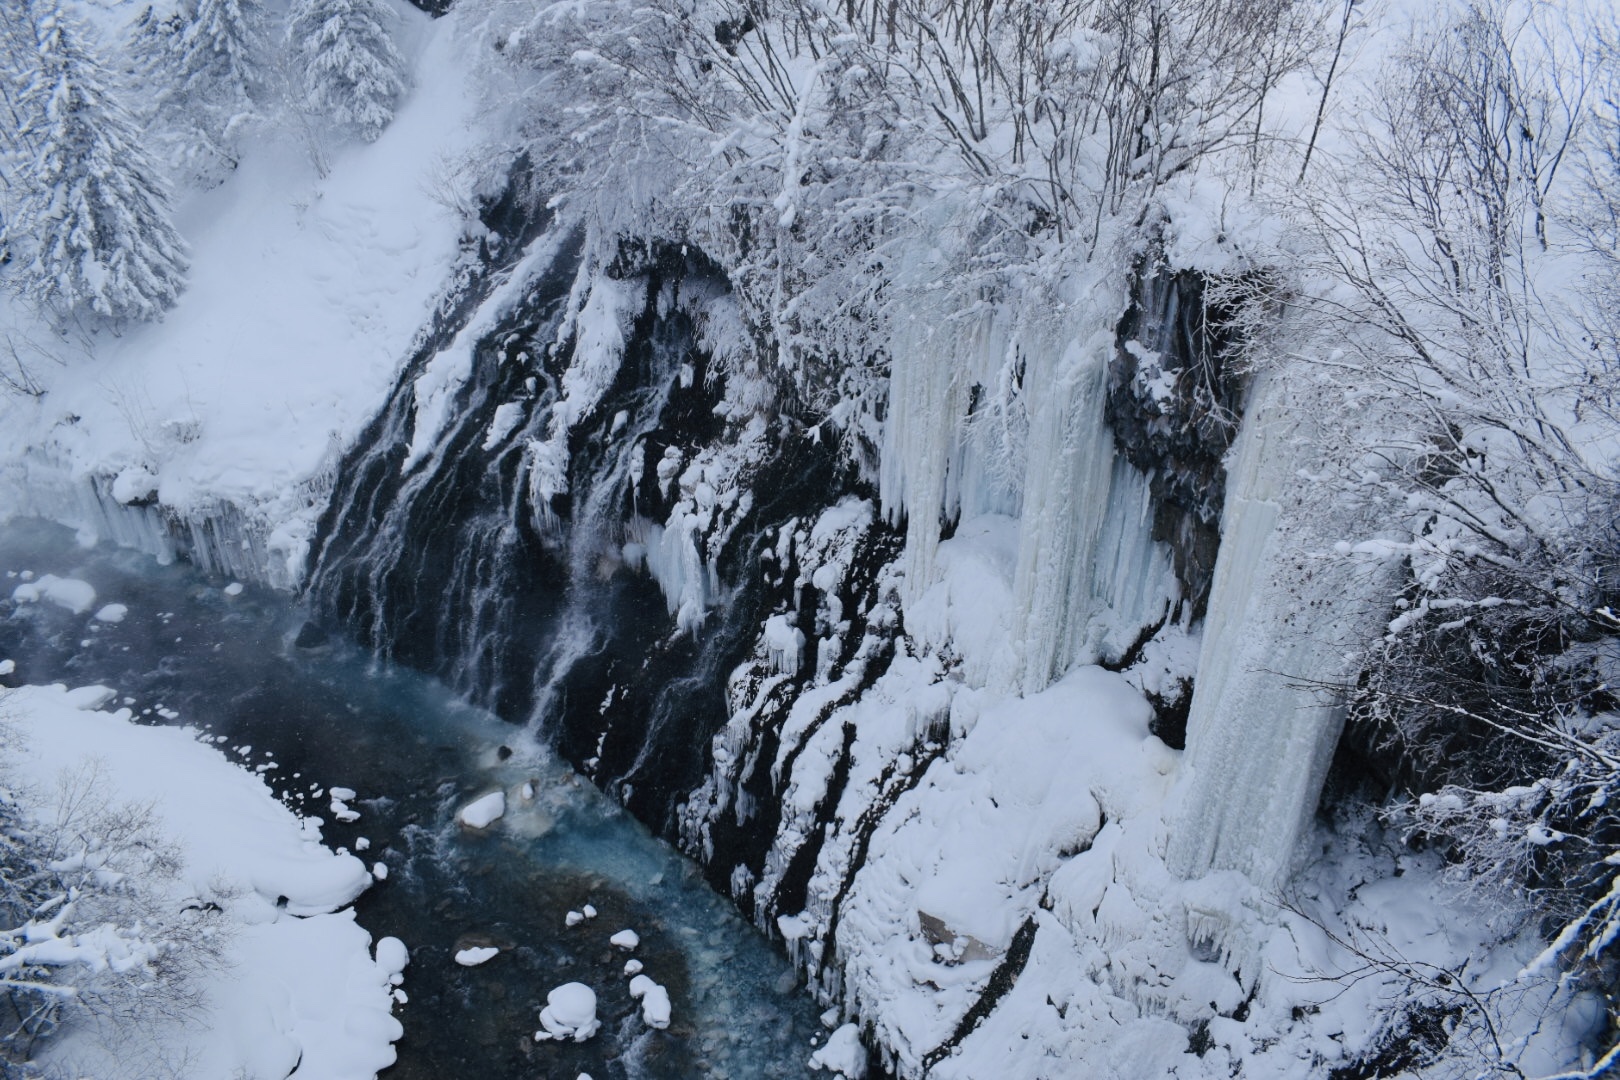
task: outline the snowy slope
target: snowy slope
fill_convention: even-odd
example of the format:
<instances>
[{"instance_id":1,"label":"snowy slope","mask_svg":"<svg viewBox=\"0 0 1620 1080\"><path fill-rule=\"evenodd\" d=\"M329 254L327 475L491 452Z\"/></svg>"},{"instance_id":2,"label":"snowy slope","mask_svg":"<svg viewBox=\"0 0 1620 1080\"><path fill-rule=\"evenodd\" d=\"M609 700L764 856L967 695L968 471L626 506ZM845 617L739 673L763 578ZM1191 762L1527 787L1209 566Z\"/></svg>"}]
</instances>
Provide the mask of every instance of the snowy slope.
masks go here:
<instances>
[{"instance_id":1,"label":"snowy slope","mask_svg":"<svg viewBox=\"0 0 1620 1080\"><path fill-rule=\"evenodd\" d=\"M151 805L162 837L177 846L183 863L172 904L217 903L223 910L222 957L198 976L202 1015L170 1019L148 1034L170 1062L190 1061L186 1075L281 1080L364 1080L395 1061L391 1044L402 1032L390 1011L399 950L379 947L379 959L372 958L370 935L356 924L350 903L372 880L365 866L352 855L337 855L321 845L318 825L299 818L274 798L261 779L232 762L189 730L134 725L127 710L95 711L109 693L58 686L21 688L4 694L5 719L20 747L10 760L10 780L27 790L50 792L58 777L96 768L96 793L113 805ZM122 1075L119 1068L159 1068L157 1062L110 1061L105 1054L129 1054L128 1046L103 1041L91 1030L53 1045L54 1060L90 1076Z\"/></svg>"},{"instance_id":2,"label":"snowy slope","mask_svg":"<svg viewBox=\"0 0 1620 1080\"><path fill-rule=\"evenodd\" d=\"M459 249L461 218L444 203L446 166L468 152L475 130L451 20L434 21L400 2L400 42L413 62L415 84L393 123L374 144L330 148L330 174L321 177L293 131L253 142L236 172L218 189L190 196L180 206L178 223L193 252L190 283L178 306L160 323L131 326L121 334L55 336L10 296L0 295L0 326L49 358L35 367L48 390L40 399L0 397L0 474L13 490L6 509L49 504L49 493L93 473L109 478L137 468L125 500L152 494L180 515L231 502L264 534L282 529L284 554L294 556L317 508L321 478L373 413L441 292ZM74 515L73 502L59 496L57 517Z\"/></svg>"}]
</instances>

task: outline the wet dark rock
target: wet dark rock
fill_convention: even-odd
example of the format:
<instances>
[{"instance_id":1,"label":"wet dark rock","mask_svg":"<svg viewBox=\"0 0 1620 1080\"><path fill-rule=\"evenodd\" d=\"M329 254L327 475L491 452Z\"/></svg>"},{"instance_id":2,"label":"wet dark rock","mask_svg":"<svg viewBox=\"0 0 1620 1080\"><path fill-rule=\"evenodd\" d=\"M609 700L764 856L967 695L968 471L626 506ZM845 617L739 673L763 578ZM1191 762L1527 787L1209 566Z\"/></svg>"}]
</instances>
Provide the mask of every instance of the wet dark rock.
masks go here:
<instances>
[{"instance_id":1,"label":"wet dark rock","mask_svg":"<svg viewBox=\"0 0 1620 1080\"><path fill-rule=\"evenodd\" d=\"M1172 271L1149 260L1138 269L1132 302L1116 331L1116 347L1110 367L1106 414L1116 445L1130 463L1149 477L1154 507L1153 538L1168 545L1193 618L1203 617L1213 579L1225 485L1224 456L1236 437L1245 383L1234 367L1238 341L1231 323L1231 313L1209 302L1207 278L1194 271Z\"/></svg>"}]
</instances>

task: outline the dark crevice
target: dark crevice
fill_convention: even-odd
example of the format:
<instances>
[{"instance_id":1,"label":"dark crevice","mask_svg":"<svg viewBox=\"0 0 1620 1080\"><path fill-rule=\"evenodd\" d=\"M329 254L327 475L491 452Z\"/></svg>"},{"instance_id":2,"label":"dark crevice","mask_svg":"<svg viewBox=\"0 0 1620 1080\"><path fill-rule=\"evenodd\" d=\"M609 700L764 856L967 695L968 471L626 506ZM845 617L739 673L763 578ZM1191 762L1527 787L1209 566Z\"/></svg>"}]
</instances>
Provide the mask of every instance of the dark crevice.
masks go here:
<instances>
[{"instance_id":1,"label":"dark crevice","mask_svg":"<svg viewBox=\"0 0 1620 1080\"><path fill-rule=\"evenodd\" d=\"M885 816L902 797L919 785L934 762L944 755L948 745L943 732L936 742L925 743L913 753L913 766L891 790L888 786L897 770L897 764L892 761L886 766L878 782L882 795L868 806L854 826L855 838L837 890L831 903L821 965L825 968L835 964L837 956L836 936L843 904L860 870L865 866L872 839Z\"/></svg>"},{"instance_id":2,"label":"dark crevice","mask_svg":"<svg viewBox=\"0 0 1620 1080\"><path fill-rule=\"evenodd\" d=\"M988 979L985 990L959 1022L951 1037L928 1053L923 1060L923 1072L925 1076L936 1064L950 1055L995 1009L1016 984L1031 954L1038 926L1036 916L1030 915L1018 929L1007 951Z\"/></svg>"},{"instance_id":3,"label":"dark crevice","mask_svg":"<svg viewBox=\"0 0 1620 1080\"><path fill-rule=\"evenodd\" d=\"M1138 268L1131 305L1117 328L1115 353L1109 367L1106 417L1123 457L1149 478L1153 501L1153 540L1167 544L1192 620L1203 618L1213 579L1225 485L1224 458L1237 433L1244 384L1232 363L1239 343L1232 325L1233 313L1208 301L1206 277L1194 271L1172 271L1148 259Z\"/></svg>"}]
</instances>

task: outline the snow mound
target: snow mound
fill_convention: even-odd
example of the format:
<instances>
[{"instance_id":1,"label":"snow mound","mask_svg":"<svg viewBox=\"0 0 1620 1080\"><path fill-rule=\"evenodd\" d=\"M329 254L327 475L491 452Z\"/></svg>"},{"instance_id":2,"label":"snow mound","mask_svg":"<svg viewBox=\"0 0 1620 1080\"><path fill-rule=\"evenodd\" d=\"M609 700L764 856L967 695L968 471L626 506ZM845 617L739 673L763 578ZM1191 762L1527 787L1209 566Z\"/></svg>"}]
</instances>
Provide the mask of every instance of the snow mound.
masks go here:
<instances>
[{"instance_id":1,"label":"snow mound","mask_svg":"<svg viewBox=\"0 0 1620 1080\"><path fill-rule=\"evenodd\" d=\"M95 620L106 623L120 623L127 617L128 609L126 605L116 603L103 606L94 615Z\"/></svg>"},{"instance_id":2,"label":"snow mound","mask_svg":"<svg viewBox=\"0 0 1620 1080\"><path fill-rule=\"evenodd\" d=\"M78 579L62 578L47 573L34 581L19 585L13 590L12 599L19 603L50 601L76 614L83 614L94 605L96 596L94 588L88 583Z\"/></svg>"},{"instance_id":3,"label":"snow mound","mask_svg":"<svg viewBox=\"0 0 1620 1080\"><path fill-rule=\"evenodd\" d=\"M624 929L614 934L610 939L610 943L615 946L631 952L639 946L639 936L633 929Z\"/></svg>"},{"instance_id":4,"label":"snow mound","mask_svg":"<svg viewBox=\"0 0 1620 1080\"><path fill-rule=\"evenodd\" d=\"M505 814L505 797L503 792L497 791L482 796L461 809L457 815L457 820L463 825L477 829L486 828Z\"/></svg>"},{"instance_id":5,"label":"snow mound","mask_svg":"<svg viewBox=\"0 0 1620 1080\"><path fill-rule=\"evenodd\" d=\"M867 1055L859 1040L859 1028L851 1022L840 1027L831 1034L826 1043L811 1056L809 1063L813 1069L824 1069L850 1080L865 1080Z\"/></svg>"},{"instance_id":6,"label":"snow mound","mask_svg":"<svg viewBox=\"0 0 1620 1080\"><path fill-rule=\"evenodd\" d=\"M666 988L645 975L637 974L630 980L629 989L631 997L640 1001L643 1019L649 1027L662 1030L668 1028L671 1018L671 1002Z\"/></svg>"},{"instance_id":7,"label":"snow mound","mask_svg":"<svg viewBox=\"0 0 1620 1080\"><path fill-rule=\"evenodd\" d=\"M454 960L459 966L472 967L483 964L498 955L500 949L491 946L465 948L454 953Z\"/></svg>"},{"instance_id":8,"label":"snow mound","mask_svg":"<svg viewBox=\"0 0 1620 1080\"><path fill-rule=\"evenodd\" d=\"M547 1004L539 1014L543 1031L535 1032L534 1041L559 1040L570 1038L577 1042L585 1042L601 1028L596 1016L596 994L582 983L571 982L552 989L547 996Z\"/></svg>"}]
</instances>

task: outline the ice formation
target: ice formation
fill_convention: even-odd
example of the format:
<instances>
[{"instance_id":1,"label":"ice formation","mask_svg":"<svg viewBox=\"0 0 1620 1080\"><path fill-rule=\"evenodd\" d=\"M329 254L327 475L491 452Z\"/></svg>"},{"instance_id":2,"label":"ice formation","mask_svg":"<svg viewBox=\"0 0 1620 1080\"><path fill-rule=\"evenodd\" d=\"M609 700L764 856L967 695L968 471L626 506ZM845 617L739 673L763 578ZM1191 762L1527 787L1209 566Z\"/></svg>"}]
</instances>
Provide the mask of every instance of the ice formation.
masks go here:
<instances>
[{"instance_id":1,"label":"ice formation","mask_svg":"<svg viewBox=\"0 0 1620 1080\"><path fill-rule=\"evenodd\" d=\"M1295 865L1298 846L1308 828L1342 725L1344 712L1329 688L1345 674L1345 643L1368 640L1376 619L1376 594L1388 586L1389 565L1326 557L1332 541L1300 506L1297 447L1314 445L1309 417L1281 380L1257 380L1229 473L1223 535L1198 666L1182 778L1170 816L1167 862L1178 874L1192 879L1212 870L1240 870L1261 887L1278 887Z\"/></svg>"}]
</instances>

